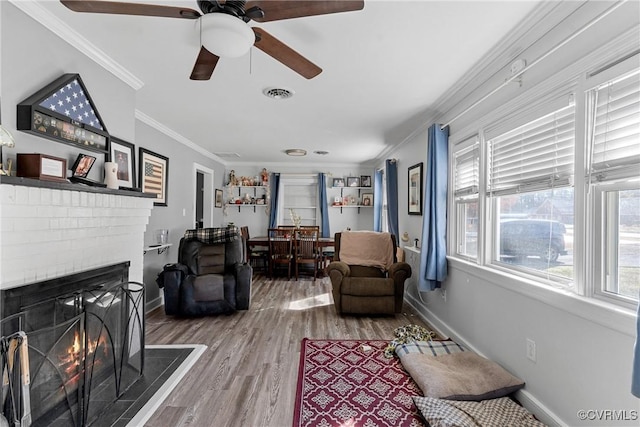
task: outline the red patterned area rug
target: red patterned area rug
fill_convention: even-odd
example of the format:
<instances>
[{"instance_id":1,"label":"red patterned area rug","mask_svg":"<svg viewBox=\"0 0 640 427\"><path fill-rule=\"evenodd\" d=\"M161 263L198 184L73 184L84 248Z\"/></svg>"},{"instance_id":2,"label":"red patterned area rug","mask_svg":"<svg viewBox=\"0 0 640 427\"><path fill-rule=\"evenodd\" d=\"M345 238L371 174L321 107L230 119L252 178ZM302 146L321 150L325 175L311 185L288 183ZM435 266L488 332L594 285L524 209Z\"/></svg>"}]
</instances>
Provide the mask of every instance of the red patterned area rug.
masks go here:
<instances>
[{"instance_id":1,"label":"red patterned area rug","mask_svg":"<svg viewBox=\"0 0 640 427\"><path fill-rule=\"evenodd\" d=\"M293 421L293 426L349 427L353 426L366 427L387 426L391 427L408 426L414 427L425 426L411 397L415 395L422 395L421 391L404 369L397 358L389 359L385 358L383 352L389 342L378 340L371 341L355 340L313 340L305 338L302 342L300 363Z\"/></svg>"}]
</instances>

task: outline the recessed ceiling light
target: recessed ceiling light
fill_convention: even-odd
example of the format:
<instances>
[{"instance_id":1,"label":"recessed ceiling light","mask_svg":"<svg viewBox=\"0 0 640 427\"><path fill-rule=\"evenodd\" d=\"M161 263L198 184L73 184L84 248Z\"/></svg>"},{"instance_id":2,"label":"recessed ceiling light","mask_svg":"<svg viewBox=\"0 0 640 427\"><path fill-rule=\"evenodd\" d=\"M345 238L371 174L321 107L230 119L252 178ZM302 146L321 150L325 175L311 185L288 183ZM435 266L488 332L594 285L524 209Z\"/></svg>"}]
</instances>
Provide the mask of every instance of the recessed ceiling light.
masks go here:
<instances>
[{"instance_id":1,"label":"recessed ceiling light","mask_svg":"<svg viewBox=\"0 0 640 427\"><path fill-rule=\"evenodd\" d=\"M267 88L263 90L263 94L269 98L274 99L281 100L290 98L296 93L292 90L283 88L277 88L271 87L273 88Z\"/></svg>"},{"instance_id":2,"label":"recessed ceiling light","mask_svg":"<svg viewBox=\"0 0 640 427\"><path fill-rule=\"evenodd\" d=\"M285 150L285 153L290 156L304 156L307 154L306 150L300 149L289 149Z\"/></svg>"},{"instance_id":3,"label":"recessed ceiling light","mask_svg":"<svg viewBox=\"0 0 640 427\"><path fill-rule=\"evenodd\" d=\"M327 151L321 150L317 150L313 152L318 155L326 155L330 153Z\"/></svg>"}]
</instances>

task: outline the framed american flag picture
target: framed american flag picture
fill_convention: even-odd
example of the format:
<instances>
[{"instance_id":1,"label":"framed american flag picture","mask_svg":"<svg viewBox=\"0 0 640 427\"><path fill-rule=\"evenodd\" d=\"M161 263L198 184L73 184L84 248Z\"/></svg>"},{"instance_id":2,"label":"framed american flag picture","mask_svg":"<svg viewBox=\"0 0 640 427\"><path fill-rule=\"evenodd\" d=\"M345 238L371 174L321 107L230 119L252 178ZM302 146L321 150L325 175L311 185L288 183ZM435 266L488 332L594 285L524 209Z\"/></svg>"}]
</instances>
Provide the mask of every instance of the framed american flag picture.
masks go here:
<instances>
[{"instance_id":1,"label":"framed american flag picture","mask_svg":"<svg viewBox=\"0 0 640 427\"><path fill-rule=\"evenodd\" d=\"M167 206L168 182L168 172L169 158L140 147L139 150L139 185L144 193L156 194L156 198L154 202L154 206Z\"/></svg>"}]
</instances>

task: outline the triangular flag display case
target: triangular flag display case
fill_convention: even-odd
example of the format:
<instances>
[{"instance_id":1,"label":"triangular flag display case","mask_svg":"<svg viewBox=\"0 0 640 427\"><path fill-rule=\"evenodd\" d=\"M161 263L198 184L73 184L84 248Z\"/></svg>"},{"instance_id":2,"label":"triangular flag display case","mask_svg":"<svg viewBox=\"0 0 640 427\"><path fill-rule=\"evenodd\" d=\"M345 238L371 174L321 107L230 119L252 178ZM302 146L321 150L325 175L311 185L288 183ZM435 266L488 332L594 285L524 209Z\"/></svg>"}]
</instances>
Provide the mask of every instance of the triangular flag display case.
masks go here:
<instances>
[{"instance_id":1,"label":"triangular flag display case","mask_svg":"<svg viewBox=\"0 0 640 427\"><path fill-rule=\"evenodd\" d=\"M60 77L18 104L17 109L17 129L56 141L82 148L103 153L107 153L109 134L79 74L65 74Z\"/></svg>"}]
</instances>

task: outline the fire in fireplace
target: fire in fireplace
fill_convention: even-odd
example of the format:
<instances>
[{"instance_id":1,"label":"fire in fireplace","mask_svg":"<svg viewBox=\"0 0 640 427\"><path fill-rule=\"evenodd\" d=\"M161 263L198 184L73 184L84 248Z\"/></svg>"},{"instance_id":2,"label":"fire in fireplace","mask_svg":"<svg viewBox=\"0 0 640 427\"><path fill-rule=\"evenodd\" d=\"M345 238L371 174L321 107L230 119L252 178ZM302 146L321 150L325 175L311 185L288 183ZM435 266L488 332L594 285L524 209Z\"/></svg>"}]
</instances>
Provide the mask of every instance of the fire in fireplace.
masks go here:
<instances>
[{"instance_id":1,"label":"fire in fireplace","mask_svg":"<svg viewBox=\"0 0 640 427\"><path fill-rule=\"evenodd\" d=\"M0 324L2 336L8 336L18 331L26 332L29 345L28 358L31 383L29 390L30 395L32 426L62 425L75 426L90 425L142 376L144 360L144 285L128 281L128 263L121 263L53 280L2 291L3 318ZM15 401L20 402L25 392L15 387Z\"/></svg>"}]
</instances>

